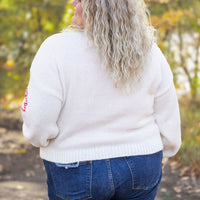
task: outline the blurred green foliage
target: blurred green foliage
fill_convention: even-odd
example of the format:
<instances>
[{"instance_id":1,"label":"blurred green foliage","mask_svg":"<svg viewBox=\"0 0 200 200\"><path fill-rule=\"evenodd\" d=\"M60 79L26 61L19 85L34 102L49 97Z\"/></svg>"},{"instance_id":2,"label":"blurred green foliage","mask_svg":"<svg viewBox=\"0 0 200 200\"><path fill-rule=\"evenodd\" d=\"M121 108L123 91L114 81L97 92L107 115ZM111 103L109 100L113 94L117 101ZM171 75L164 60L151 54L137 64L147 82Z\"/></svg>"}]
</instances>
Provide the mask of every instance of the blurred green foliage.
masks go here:
<instances>
[{"instance_id":1,"label":"blurred green foliage","mask_svg":"<svg viewBox=\"0 0 200 200\"><path fill-rule=\"evenodd\" d=\"M29 77L29 71L32 60L37 50L41 44L48 36L60 31L64 28L71 23L71 18L73 14L74 9L72 5L71 6L71 1L61 0L53 1L55 0L27 0L29 1L21 0L0 0L0 16L1 20L0 27L0 96L1 99L7 95L10 97L7 99L14 99L23 96Z\"/></svg>"},{"instance_id":2,"label":"blurred green foliage","mask_svg":"<svg viewBox=\"0 0 200 200\"><path fill-rule=\"evenodd\" d=\"M183 98L179 101L180 105L181 116L182 132L182 145L180 150L178 154L179 159L181 163L187 166L190 166L191 168L190 170L200 177L200 114L199 105L200 103L195 102L191 104L191 101L186 97L181 97Z\"/></svg>"},{"instance_id":3,"label":"blurred green foliage","mask_svg":"<svg viewBox=\"0 0 200 200\"><path fill-rule=\"evenodd\" d=\"M180 83L177 77L177 71L179 71L178 75L180 75L180 70L183 71L182 76L186 76L190 89L190 96L193 100L197 99L200 94L200 11L200 1L198 0L147 0L147 2L151 11L152 15L151 19L153 24L156 28L159 31L157 32L158 42L161 48L167 57L175 76L175 82L177 89L184 89L185 82ZM174 46L176 48L174 51ZM176 36L176 39L173 38Z\"/></svg>"}]
</instances>

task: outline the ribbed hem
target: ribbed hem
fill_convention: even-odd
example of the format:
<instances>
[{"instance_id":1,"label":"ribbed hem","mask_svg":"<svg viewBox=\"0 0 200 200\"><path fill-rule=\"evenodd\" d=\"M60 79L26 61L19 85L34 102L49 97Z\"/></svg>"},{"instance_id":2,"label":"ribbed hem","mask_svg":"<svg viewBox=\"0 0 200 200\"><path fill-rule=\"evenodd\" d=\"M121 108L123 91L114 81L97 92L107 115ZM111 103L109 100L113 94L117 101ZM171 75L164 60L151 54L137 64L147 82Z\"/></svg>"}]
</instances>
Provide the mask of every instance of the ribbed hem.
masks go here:
<instances>
[{"instance_id":1,"label":"ribbed hem","mask_svg":"<svg viewBox=\"0 0 200 200\"><path fill-rule=\"evenodd\" d=\"M151 140L151 142L140 144L122 144L102 146L94 146L90 148L78 149L73 149L59 150L59 148L52 148L48 147L44 148L40 148L40 157L43 159L53 162L66 164L69 163L81 161L96 160L106 159L111 158L127 156L141 155L145 155L155 153L163 149L163 145L160 139L156 142Z\"/></svg>"}]
</instances>

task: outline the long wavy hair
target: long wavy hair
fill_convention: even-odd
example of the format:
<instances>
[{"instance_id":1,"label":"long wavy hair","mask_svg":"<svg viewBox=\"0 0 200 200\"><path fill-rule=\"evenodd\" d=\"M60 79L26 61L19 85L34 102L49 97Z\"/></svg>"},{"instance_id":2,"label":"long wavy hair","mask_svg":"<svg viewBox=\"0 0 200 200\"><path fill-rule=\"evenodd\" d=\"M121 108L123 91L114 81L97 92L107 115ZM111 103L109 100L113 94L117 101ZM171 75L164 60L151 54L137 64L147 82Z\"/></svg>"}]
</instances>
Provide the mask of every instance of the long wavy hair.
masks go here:
<instances>
[{"instance_id":1,"label":"long wavy hair","mask_svg":"<svg viewBox=\"0 0 200 200\"><path fill-rule=\"evenodd\" d=\"M153 42L155 41L154 32L155 30L151 24L149 18L149 13L144 1L145 0L82 0L82 6L83 10L82 14L84 23L84 31L93 44L98 50L105 67L110 75L115 87L123 90L129 93L138 87L140 84L145 65L145 62L152 47Z\"/></svg>"}]
</instances>

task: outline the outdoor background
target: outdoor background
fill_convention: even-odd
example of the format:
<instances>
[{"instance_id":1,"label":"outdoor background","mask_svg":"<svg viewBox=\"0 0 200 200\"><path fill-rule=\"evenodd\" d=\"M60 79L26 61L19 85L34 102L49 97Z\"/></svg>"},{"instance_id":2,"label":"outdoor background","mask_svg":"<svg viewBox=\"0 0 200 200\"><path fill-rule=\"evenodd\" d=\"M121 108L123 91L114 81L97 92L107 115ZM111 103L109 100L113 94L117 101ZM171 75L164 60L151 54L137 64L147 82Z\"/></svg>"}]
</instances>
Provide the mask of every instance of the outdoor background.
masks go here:
<instances>
[{"instance_id":1,"label":"outdoor background","mask_svg":"<svg viewBox=\"0 0 200 200\"><path fill-rule=\"evenodd\" d=\"M46 192L44 168L38 154L38 150L27 143L27 141L23 138L21 128L22 123L20 115L19 108L23 100L25 91L29 78L29 71L31 64L36 52L43 41L49 36L60 31L68 26L71 22L74 10L70 0L0 0L0 200L20 199L47 200ZM182 146L179 152L175 157L170 159L166 165L161 186L160 186L158 199L165 200L183 199L181 200L200 199L200 0L145 0L151 13L151 21L153 25L157 30L157 43L165 55L170 65L174 75L174 81L179 99L182 125Z\"/></svg>"}]
</instances>

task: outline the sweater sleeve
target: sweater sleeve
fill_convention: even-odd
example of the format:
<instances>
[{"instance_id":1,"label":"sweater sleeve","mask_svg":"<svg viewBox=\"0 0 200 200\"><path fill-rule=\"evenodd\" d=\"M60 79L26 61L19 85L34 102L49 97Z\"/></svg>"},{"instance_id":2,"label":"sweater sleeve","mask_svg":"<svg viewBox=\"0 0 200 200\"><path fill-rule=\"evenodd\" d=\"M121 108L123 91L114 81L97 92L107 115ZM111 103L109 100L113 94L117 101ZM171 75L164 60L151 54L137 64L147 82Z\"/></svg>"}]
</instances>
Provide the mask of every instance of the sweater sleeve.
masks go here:
<instances>
[{"instance_id":1,"label":"sweater sleeve","mask_svg":"<svg viewBox=\"0 0 200 200\"><path fill-rule=\"evenodd\" d=\"M52 139L56 138L59 132L59 129L57 125L57 121L61 108L63 100L62 87L60 79L59 72L58 68L56 64L55 56L52 52L53 44L49 38L42 43L32 63L30 71L30 78L28 86L26 92L24 100L21 106L21 112L23 120L23 135L33 146L38 147L43 147L47 146Z\"/></svg>"},{"instance_id":2,"label":"sweater sleeve","mask_svg":"<svg viewBox=\"0 0 200 200\"><path fill-rule=\"evenodd\" d=\"M161 68L161 80L156 92L154 100L154 112L155 120L160 130L162 140L164 148L163 151L163 156L166 157L170 157L176 154L178 151L181 145L181 128L180 115L178 101L175 88L173 81L173 75L169 65L166 59L160 50Z\"/></svg>"}]
</instances>

